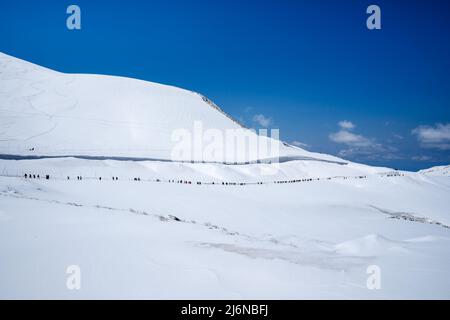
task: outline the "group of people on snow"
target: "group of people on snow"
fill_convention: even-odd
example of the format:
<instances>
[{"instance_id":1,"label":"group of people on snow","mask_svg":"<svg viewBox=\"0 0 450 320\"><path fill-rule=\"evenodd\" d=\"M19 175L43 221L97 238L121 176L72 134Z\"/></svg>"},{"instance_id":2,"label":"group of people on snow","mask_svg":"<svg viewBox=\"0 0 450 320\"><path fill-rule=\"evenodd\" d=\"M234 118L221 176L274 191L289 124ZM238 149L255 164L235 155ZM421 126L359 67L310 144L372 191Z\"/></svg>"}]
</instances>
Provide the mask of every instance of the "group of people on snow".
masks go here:
<instances>
[{"instance_id":1,"label":"group of people on snow","mask_svg":"<svg viewBox=\"0 0 450 320\"><path fill-rule=\"evenodd\" d=\"M40 179L40 175L38 174L29 174L25 173L24 176L25 179L29 178L30 179ZM45 175L45 179L47 179L47 181L50 177L49 175Z\"/></svg>"},{"instance_id":2,"label":"group of people on snow","mask_svg":"<svg viewBox=\"0 0 450 320\"><path fill-rule=\"evenodd\" d=\"M271 183L280 184L295 183L315 181L324 180L324 179L329 180L339 178L346 180L349 179L367 179L367 176L360 176L349 177L343 176L330 177L314 178L308 178L292 180L276 180ZM209 183L197 181L196 184L200 185L204 184L221 185L241 186L251 184L264 184L269 182L224 182L226 181L218 182L211 182ZM191 180L167 180L168 183L193 184ZM25 179L40 179L40 174L33 174L25 173L24 176ZM388 177L403 176L405 175L396 172L384 174ZM112 181L117 181L120 179L116 176L112 176ZM133 180L136 181L141 181L141 177L134 177ZM49 180L51 175L44 175L45 179ZM81 176L76 176L77 180L81 180L84 178ZM155 179L156 182L163 182L159 179ZM101 175L97 180L102 180ZM67 180L70 180L70 176L67 176Z\"/></svg>"}]
</instances>

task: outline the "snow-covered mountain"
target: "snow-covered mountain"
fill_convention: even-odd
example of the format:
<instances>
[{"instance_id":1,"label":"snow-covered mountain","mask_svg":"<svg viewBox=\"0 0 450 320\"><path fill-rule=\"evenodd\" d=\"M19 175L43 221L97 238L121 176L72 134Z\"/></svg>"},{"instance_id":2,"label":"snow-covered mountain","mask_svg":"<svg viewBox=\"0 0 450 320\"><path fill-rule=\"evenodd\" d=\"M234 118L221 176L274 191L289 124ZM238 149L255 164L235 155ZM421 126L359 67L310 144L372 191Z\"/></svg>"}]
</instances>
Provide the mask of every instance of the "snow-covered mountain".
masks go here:
<instances>
[{"instance_id":1,"label":"snow-covered mountain","mask_svg":"<svg viewBox=\"0 0 450 320\"><path fill-rule=\"evenodd\" d=\"M196 122L201 123L202 132L212 129L223 133L227 130L236 130L237 137L255 136L254 132L244 128L207 98L197 93L171 86L133 79L113 76L61 73L0 53L0 128L0 154L22 156L71 156L117 158L170 160L175 143L172 135L176 130L185 129L192 132ZM332 156L314 153L276 141L280 159L314 159L341 162L345 161ZM191 161L208 161L227 162L226 155L205 155L194 153L188 156L182 155L178 160ZM248 161L264 160L257 156L248 155Z\"/></svg>"},{"instance_id":2,"label":"snow-covered mountain","mask_svg":"<svg viewBox=\"0 0 450 320\"><path fill-rule=\"evenodd\" d=\"M349 162L332 156L314 153L275 141L280 151L280 163L258 162L227 164L220 158L171 161L172 133L181 128L191 129L197 120L205 127L218 130L239 129L241 135L249 132L206 98L190 91L138 80L98 75L62 74L0 53L0 298L181 298L291 299L310 298L342 299L357 298L377 299L402 298L450 298L450 181L449 176L399 171ZM73 265L81 271L81 288L73 291L67 284Z\"/></svg>"},{"instance_id":3,"label":"snow-covered mountain","mask_svg":"<svg viewBox=\"0 0 450 320\"><path fill-rule=\"evenodd\" d=\"M73 164L81 165L79 161L73 161L71 166L66 166L68 157L93 160L104 160L99 168L93 161L84 166L83 174L91 176L120 174L123 163L118 162L111 166L109 160L131 161L124 168L154 168L143 173L150 178L172 178L218 180L230 179L240 181L288 179L310 177L347 176L389 171L387 168L376 168L349 162L334 156L310 152L268 137L258 136L261 141L277 150L280 166L274 173L260 177L265 165L255 163L272 158L259 153L252 154L247 150L230 155L226 153L200 154L194 152L173 159L172 152L177 143L173 138L174 132L181 129L194 134L196 123L201 123L203 133L211 128L226 138L227 130L233 130L237 140L252 139L257 133L243 127L207 98L194 92L174 87L134 79L111 76L61 73L0 53L0 159L46 159L32 164L41 166L41 174L48 173L54 176L65 176L79 170ZM27 162L5 163L3 173L10 176L28 172ZM64 161L52 161L52 158L64 158ZM210 168L201 162L214 163ZM229 164L247 164L243 166L229 166Z\"/></svg>"},{"instance_id":4,"label":"snow-covered mountain","mask_svg":"<svg viewBox=\"0 0 450 320\"><path fill-rule=\"evenodd\" d=\"M420 170L419 173L427 175L444 176L450 176L450 165L446 165L444 166L437 166L426 169Z\"/></svg>"}]
</instances>

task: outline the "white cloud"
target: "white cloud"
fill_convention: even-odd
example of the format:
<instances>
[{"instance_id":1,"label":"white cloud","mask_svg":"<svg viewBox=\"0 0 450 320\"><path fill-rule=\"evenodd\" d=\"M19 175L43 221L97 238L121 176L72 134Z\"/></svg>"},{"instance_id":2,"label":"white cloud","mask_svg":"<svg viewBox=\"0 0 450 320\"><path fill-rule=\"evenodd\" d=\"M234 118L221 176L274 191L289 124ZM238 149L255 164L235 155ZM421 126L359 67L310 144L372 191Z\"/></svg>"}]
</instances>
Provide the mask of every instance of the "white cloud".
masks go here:
<instances>
[{"instance_id":1,"label":"white cloud","mask_svg":"<svg viewBox=\"0 0 450 320\"><path fill-rule=\"evenodd\" d=\"M295 146L304 148L309 147L309 145L305 143L303 143L299 141L292 141L292 143L291 144Z\"/></svg>"},{"instance_id":2,"label":"white cloud","mask_svg":"<svg viewBox=\"0 0 450 320\"><path fill-rule=\"evenodd\" d=\"M330 140L337 143L345 144L349 146L367 147L373 144L373 142L369 139L361 135L355 134L346 130L341 130L335 133L331 133L329 136Z\"/></svg>"},{"instance_id":3,"label":"white cloud","mask_svg":"<svg viewBox=\"0 0 450 320\"><path fill-rule=\"evenodd\" d=\"M263 127L267 127L272 123L272 119L270 117L266 117L262 114L258 114L253 116L253 121L257 123L258 124Z\"/></svg>"},{"instance_id":4,"label":"white cloud","mask_svg":"<svg viewBox=\"0 0 450 320\"><path fill-rule=\"evenodd\" d=\"M404 158L398 154L398 150L396 148L388 146L387 147L380 144L375 143L367 147L349 147L345 149L339 151L339 156L344 158L349 157L356 157L368 159L373 160L381 160L379 159L388 160L396 160Z\"/></svg>"},{"instance_id":5,"label":"white cloud","mask_svg":"<svg viewBox=\"0 0 450 320\"><path fill-rule=\"evenodd\" d=\"M389 146L385 146L375 141L375 139L368 138L360 134L351 131L357 126L349 121L344 120L339 122L338 124L341 129L337 132L329 134L329 139L334 142L346 145L347 149L340 150L339 155L342 157L363 157L367 159L384 159L386 160L399 159L398 151L396 148Z\"/></svg>"},{"instance_id":6,"label":"white cloud","mask_svg":"<svg viewBox=\"0 0 450 320\"><path fill-rule=\"evenodd\" d=\"M450 150L450 123L444 124L439 123L434 126L428 126L422 125L412 130L412 134L417 136L417 138L423 148L431 148L443 150Z\"/></svg>"},{"instance_id":7,"label":"white cloud","mask_svg":"<svg viewBox=\"0 0 450 320\"><path fill-rule=\"evenodd\" d=\"M244 108L244 111L247 115L253 108L249 106Z\"/></svg>"},{"instance_id":8,"label":"white cloud","mask_svg":"<svg viewBox=\"0 0 450 320\"><path fill-rule=\"evenodd\" d=\"M432 159L432 157L428 156L424 156L425 155L421 156L414 156L413 155L412 160L417 161L428 161Z\"/></svg>"},{"instance_id":9,"label":"white cloud","mask_svg":"<svg viewBox=\"0 0 450 320\"><path fill-rule=\"evenodd\" d=\"M346 120L343 120L338 123L338 124L341 128L342 129L347 130L351 130L355 128L356 126L350 121Z\"/></svg>"}]
</instances>

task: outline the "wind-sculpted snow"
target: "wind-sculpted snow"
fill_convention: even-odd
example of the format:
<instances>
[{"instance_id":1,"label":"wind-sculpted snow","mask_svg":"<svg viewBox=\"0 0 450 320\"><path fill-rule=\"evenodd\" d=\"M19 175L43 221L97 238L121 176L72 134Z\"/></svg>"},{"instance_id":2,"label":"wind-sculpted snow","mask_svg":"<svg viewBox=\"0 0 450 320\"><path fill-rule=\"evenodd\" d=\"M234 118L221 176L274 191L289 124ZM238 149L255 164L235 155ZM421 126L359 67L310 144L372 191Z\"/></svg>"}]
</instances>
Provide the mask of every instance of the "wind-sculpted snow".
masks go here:
<instances>
[{"instance_id":1,"label":"wind-sculpted snow","mask_svg":"<svg viewBox=\"0 0 450 320\"><path fill-rule=\"evenodd\" d=\"M423 217L417 214L405 212L395 212L384 209L378 208L374 206L370 206L373 208L384 214L396 219L402 219L407 221L411 221L423 223L433 224L441 226L445 228L450 228L450 226L442 223L438 221L433 220L426 217Z\"/></svg>"}]
</instances>

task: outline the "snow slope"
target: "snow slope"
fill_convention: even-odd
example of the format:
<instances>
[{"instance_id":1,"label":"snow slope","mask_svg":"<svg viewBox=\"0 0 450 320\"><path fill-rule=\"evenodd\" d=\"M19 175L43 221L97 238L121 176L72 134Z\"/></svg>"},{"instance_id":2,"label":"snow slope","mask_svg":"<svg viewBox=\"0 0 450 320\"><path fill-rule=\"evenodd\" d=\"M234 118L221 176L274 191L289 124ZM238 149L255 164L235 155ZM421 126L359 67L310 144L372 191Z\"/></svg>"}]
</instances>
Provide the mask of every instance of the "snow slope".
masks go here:
<instances>
[{"instance_id":1,"label":"snow slope","mask_svg":"<svg viewBox=\"0 0 450 320\"><path fill-rule=\"evenodd\" d=\"M0 53L0 155L33 156L72 156L170 160L175 144L171 137L175 130L184 129L192 131L196 121L201 122L203 131L214 129L224 134L227 129L239 130L238 136L254 135L256 134L242 127L206 98L197 93L175 87L133 79L112 76L62 73L47 69L7 55ZM277 145L283 158L310 158L331 161L343 162L343 160L332 156L308 152L299 148L285 145L278 141ZM181 156L179 160L211 161L226 162L226 155L204 155L193 154L189 156ZM248 161L264 160L249 154Z\"/></svg>"},{"instance_id":2,"label":"snow slope","mask_svg":"<svg viewBox=\"0 0 450 320\"><path fill-rule=\"evenodd\" d=\"M420 174L430 175L441 176L450 176L450 165L445 165L447 166L437 166L422 170L419 171Z\"/></svg>"}]
</instances>

